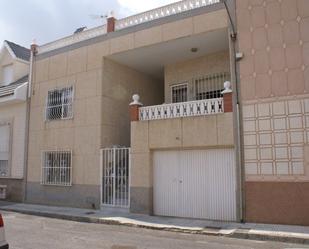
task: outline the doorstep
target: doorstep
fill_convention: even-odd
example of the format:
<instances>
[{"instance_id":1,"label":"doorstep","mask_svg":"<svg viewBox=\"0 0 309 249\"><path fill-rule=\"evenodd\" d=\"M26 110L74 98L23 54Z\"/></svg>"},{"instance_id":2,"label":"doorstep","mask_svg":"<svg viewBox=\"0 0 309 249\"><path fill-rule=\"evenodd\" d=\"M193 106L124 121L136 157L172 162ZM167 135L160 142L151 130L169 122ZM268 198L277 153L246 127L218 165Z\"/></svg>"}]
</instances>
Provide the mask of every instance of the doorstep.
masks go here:
<instances>
[{"instance_id":1,"label":"doorstep","mask_svg":"<svg viewBox=\"0 0 309 249\"><path fill-rule=\"evenodd\" d=\"M120 225L145 228L150 229L172 231L177 232L199 234L222 236L234 238L261 240L268 240L293 243L309 244L309 226L271 225L265 224L226 222L213 221L197 219L193 219L166 217L153 216L123 212L115 212L99 210L62 207L6 202L0 201L0 210L17 212L25 214L41 216L52 218L64 219L73 221L105 224Z\"/></svg>"}]
</instances>

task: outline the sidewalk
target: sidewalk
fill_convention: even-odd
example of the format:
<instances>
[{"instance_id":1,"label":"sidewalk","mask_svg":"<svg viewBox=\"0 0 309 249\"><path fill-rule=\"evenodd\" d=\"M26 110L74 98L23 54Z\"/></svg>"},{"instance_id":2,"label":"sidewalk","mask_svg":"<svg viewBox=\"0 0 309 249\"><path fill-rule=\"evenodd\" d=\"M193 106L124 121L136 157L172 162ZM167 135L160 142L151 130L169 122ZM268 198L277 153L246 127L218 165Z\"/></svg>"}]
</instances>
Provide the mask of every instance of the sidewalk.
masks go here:
<instances>
[{"instance_id":1,"label":"sidewalk","mask_svg":"<svg viewBox=\"0 0 309 249\"><path fill-rule=\"evenodd\" d=\"M62 207L47 206L6 202L0 201L0 210L17 212L21 213L54 218L64 219L81 222L86 222L130 226L161 230L200 234L212 235L246 239L263 240L269 240L293 243L309 244L309 227L301 226L274 225L247 223L245 224L229 222L223 222L203 220L163 217L117 212L104 212L100 210L85 209Z\"/></svg>"}]
</instances>

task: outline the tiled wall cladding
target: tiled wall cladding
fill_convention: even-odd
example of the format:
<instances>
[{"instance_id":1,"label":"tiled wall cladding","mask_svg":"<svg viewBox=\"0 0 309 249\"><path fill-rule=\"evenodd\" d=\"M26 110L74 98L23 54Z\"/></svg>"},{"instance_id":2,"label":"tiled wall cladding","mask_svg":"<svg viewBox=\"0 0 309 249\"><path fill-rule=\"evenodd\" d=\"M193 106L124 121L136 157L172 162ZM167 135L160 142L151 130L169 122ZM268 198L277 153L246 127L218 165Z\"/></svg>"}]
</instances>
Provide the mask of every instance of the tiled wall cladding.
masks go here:
<instances>
[{"instance_id":1,"label":"tiled wall cladding","mask_svg":"<svg viewBox=\"0 0 309 249\"><path fill-rule=\"evenodd\" d=\"M309 113L308 95L309 91L309 0L237 0L237 14L239 50L246 56L239 62L241 95L244 106L244 115L243 119L244 129L245 158L246 176L247 181L309 181L308 163L309 149L308 145Z\"/></svg>"},{"instance_id":2,"label":"tiled wall cladding","mask_svg":"<svg viewBox=\"0 0 309 249\"><path fill-rule=\"evenodd\" d=\"M309 93L309 0L237 0L237 13L239 45L240 51L245 53L245 57L240 62L240 70L242 99L247 100L280 96L304 94Z\"/></svg>"},{"instance_id":3,"label":"tiled wall cladding","mask_svg":"<svg viewBox=\"0 0 309 249\"><path fill-rule=\"evenodd\" d=\"M275 101L264 103L251 104L244 106L243 115L245 154L245 163L247 180L304 180L309 179L309 173L306 169L306 159L305 151L307 150L306 145L309 141L309 98L308 98Z\"/></svg>"}]
</instances>

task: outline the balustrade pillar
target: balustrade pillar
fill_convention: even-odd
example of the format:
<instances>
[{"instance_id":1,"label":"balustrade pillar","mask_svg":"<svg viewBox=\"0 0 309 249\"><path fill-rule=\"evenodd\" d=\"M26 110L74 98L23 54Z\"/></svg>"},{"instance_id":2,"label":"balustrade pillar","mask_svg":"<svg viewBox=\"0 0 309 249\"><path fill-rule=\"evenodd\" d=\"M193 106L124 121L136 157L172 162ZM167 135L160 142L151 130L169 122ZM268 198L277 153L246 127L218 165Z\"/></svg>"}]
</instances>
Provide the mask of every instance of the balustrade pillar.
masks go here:
<instances>
[{"instance_id":1,"label":"balustrade pillar","mask_svg":"<svg viewBox=\"0 0 309 249\"><path fill-rule=\"evenodd\" d=\"M144 105L143 104L139 102L140 98L141 97L137 94L135 94L132 96L133 102L130 103L129 107L130 117L131 121L139 121L139 108Z\"/></svg>"},{"instance_id":2,"label":"balustrade pillar","mask_svg":"<svg viewBox=\"0 0 309 249\"><path fill-rule=\"evenodd\" d=\"M222 91L223 97L224 112L233 112L233 108L232 95L231 82L227 81L224 84L224 91Z\"/></svg>"},{"instance_id":3,"label":"balustrade pillar","mask_svg":"<svg viewBox=\"0 0 309 249\"><path fill-rule=\"evenodd\" d=\"M110 12L107 18L107 33L114 32L115 30L116 19L113 15L113 12Z\"/></svg>"}]
</instances>

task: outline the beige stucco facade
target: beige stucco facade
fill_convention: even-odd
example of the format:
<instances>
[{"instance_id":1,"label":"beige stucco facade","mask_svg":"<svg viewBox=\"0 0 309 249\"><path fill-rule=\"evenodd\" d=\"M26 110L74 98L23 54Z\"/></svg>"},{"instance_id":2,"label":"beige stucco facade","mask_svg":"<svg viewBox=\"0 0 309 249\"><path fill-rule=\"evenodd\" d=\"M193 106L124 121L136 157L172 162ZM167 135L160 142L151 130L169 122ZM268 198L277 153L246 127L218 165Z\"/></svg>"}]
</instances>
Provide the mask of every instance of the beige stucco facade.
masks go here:
<instances>
[{"instance_id":1,"label":"beige stucco facade","mask_svg":"<svg viewBox=\"0 0 309 249\"><path fill-rule=\"evenodd\" d=\"M27 188L27 202L73 206L88 207L100 205L100 149L115 145L130 146L130 129L129 104L134 93L140 94L144 105L152 105L164 103L164 84L163 80L142 72L137 69L113 60L112 56L132 50L207 32L219 29L226 29L227 25L226 13L221 8L211 12L201 13L193 17L187 17L180 21L170 21L151 27L147 27L116 35L107 35L106 39L94 43L60 52L56 51L47 56L39 54L35 59L30 112ZM71 150L73 155L72 168L73 179L70 187L59 187L41 185L42 152L51 150ZM73 86L74 91L73 114L73 119L45 122L45 116L46 102L48 91L60 87ZM227 57L223 54L222 60ZM183 32L173 32L176 30Z\"/></svg>"},{"instance_id":2,"label":"beige stucco facade","mask_svg":"<svg viewBox=\"0 0 309 249\"><path fill-rule=\"evenodd\" d=\"M150 104L154 104L161 99L160 83L147 76L106 59L101 58L101 68L93 69L94 62L89 64L91 69L87 70L88 66L83 66L83 61L86 57L80 59L78 64L75 59L71 62L71 56L76 57L86 56L83 49L51 58L47 64L46 61L39 62L34 84L31 103L28 178L29 184L39 184L41 179L40 170L42 166L41 155L42 151L57 150L71 150L73 154L73 184L72 189L76 185L94 189L89 196L98 200L100 181L99 177L100 167L100 148L116 145L129 146L129 124L128 105L134 92L143 89L149 89L153 88L153 92L144 91ZM74 114L72 119L46 122L44 117L48 90L66 86L74 86ZM35 199L34 202L43 202L47 200ZM86 205L83 199L79 205ZM44 76L44 70L50 72ZM67 201L66 205L75 205ZM38 83L37 79L44 81ZM27 196L30 202L31 197Z\"/></svg>"}]
</instances>

